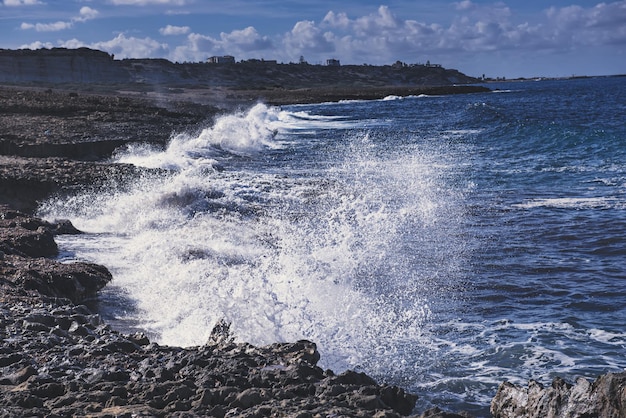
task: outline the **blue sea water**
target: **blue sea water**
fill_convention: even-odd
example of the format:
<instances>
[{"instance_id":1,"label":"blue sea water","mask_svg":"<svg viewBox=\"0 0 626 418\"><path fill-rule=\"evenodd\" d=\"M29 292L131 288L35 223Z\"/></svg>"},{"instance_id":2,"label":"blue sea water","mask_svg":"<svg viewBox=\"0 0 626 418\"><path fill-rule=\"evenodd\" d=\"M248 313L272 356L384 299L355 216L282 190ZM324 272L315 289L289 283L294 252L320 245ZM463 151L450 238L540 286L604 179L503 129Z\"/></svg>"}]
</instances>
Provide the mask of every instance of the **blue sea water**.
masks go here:
<instances>
[{"instance_id":1,"label":"blue sea water","mask_svg":"<svg viewBox=\"0 0 626 418\"><path fill-rule=\"evenodd\" d=\"M341 371L350 367L418 394L417 412L434 405L453 410L465 410L487 417L490 401L502 380L525 385L529 378L548 384L557 375L569 380L625 370L626 362L626 83L623 77L583 79L489 84L494 92L451 96L429 96L277 107L263 105L218 118L201 132L175 133L165 151L137 145L119 152L116 161L167 169L167 174L147 175L132 184L88 191L44 202L39 213L48 218L69 218L86 235L58 238L66 260L91 260L108 266L115 279L101 294L100 309L107 320L124 331L143 330L161 344L189 346L204 344L217 320L227 319L238 340L261 344L305 338L317 342L322 366Z\"/></svg>"}]
</instances>

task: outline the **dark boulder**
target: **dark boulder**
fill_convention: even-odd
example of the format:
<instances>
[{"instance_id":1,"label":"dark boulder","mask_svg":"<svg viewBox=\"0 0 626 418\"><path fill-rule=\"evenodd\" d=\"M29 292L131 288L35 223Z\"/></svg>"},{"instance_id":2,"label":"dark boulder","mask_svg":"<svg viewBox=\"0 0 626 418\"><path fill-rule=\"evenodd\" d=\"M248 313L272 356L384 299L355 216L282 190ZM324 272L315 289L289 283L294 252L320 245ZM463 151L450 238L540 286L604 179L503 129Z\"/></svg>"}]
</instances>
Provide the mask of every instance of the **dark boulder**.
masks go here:
<instances>
[{"instance_id":1,"label":"dark boulder","mask_svg":"<svg viewBox=\"0 0 626 418\"><path fill-rule=\"evenodd\" d=\"M76 263L66 264L43 258L25 258L13 255L6 255L3 263L0 264L0 277L27 291L34 291L45 296L70 299L75 304L93 296L111 280L112 276L106 267L90 263Z\"/></svg>"},{"instance_id":2,"label":"dark boulder","mask_svg":"<svg viewBox=\"0 0 626 418\"><path fill-rule=\"evenodd\" d=\"M31 257L48 257L57 255L58 249L52 233L45 223L35 218L27 217L18 212L12 211L0 212L0 250L7 254L14 254Z\"/></svg>"},{"instance_id":3,"label":"dark boulder","mask_svg":"<svg viewBox=\"0 0 626 418\"><path fill-rule=\"evenodd\" d=\"M45 221L22 212L10 209L5 206L0 206L0 250L7 254L13 254L30 257L49 257L58 255L58 248L53 235L70 234L80 234L81 232L74 227L69 220L62 220L52 223Z\"/></svg>"}]
</instances>

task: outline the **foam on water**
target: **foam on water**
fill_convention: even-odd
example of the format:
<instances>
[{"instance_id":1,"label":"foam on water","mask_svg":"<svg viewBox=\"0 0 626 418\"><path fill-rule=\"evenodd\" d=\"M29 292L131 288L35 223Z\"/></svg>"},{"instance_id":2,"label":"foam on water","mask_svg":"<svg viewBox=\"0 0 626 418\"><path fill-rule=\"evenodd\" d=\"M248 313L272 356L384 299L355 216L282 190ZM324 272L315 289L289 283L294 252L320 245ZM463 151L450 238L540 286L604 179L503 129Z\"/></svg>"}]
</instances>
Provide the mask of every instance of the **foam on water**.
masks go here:
<instances>
[{"instance_id":1,"label":"foam on water","mask_svg":"<svg viewBox=\"0 0 626 418\"><path fill-rule=\"evenodd\" d=\"M610 197L562 197L558 198L532 199L518 204L514 204L513 207L525 209L529 209L541 207L580 209L607 208L613 208L622 209L626 207L626 203L616 198Z\"/></svg>"}]
</instances>

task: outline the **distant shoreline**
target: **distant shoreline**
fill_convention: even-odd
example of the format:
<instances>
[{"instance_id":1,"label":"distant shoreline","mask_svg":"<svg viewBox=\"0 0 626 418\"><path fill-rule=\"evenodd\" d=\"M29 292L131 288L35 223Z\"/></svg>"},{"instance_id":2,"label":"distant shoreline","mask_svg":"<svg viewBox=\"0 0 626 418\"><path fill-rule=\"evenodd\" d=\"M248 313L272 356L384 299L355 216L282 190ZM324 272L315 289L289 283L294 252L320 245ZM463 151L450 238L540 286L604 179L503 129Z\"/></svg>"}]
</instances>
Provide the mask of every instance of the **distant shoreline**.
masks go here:
<instances>
[{"instance_id":1,"label":"distant shoreline","mask_svg":"<svg viewBox=\"0 0 626 418\"><path fill-rule=\"evenodd\" d=\"M69 94L115 96L128 97L156 101L186 102L214 106L226 110L260 102L273 106L304 104L312 104L350 100L379 100L390 96L405 97L425 95L430 96L481 93L490 92L491 88L481 85L415 86L343 87L316 87L293 89L272 88L268 89L236 89L224 87L190 86L181 87L152 84L105 85L93 83L85 84L63 83L0 83L0 88L30 91L64 91Z\"/></svg>"}]
</instances>

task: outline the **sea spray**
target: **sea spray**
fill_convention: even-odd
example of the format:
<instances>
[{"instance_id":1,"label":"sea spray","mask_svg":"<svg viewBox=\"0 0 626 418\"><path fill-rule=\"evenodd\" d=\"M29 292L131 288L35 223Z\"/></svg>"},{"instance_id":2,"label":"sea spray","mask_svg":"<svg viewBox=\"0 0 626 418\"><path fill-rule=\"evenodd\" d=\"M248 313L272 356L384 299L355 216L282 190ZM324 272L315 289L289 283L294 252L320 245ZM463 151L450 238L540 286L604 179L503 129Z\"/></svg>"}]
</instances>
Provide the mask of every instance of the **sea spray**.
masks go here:
<instances>
[{"instance_id":1,"label":"sea spray","mask_svg":"<svg viewBox=\"0 0 626 418\"><path fill-rule=\"evenodd\" d=\"M70 242L78 258L85 257L108 266L115 274L113 286L128 296L136 307L135 320L161 343L185 346L203 344L217 320L228 320L237 338L258 344L307 338L317 342L328 366L388 370L410 344L417 351L430 310L421 283L429 281L413 264L421 261L406 255L406 247L415 244L415 229L422 229L420 258L428 244L439 246L435 223L447 208L438 183L442 180L432 165L432 154L414 149L407 156L405 148L386 155L380 153L381 138L374 138L366 131L350 129L350 121L298 112L289 113L259 104L246 113L224 116L198 135L177 134L164 151L132 146L118 155L118 161L167 171L137 180L126 191L104 190L46 203L40 211L48 217L68 217L87 234L91 243ZM323 170L310 174L297 167L268 166L268 155L289 161L288 154L299 147L306 147L312 130L318 132L325 127L345 128L342 141L335 141L337 159L323 162ZM107 241L107 251L86 250L87 245L98 246L98 237Z\"/></svg>"}]
</instances>

